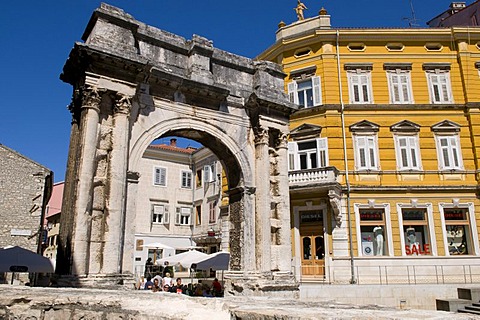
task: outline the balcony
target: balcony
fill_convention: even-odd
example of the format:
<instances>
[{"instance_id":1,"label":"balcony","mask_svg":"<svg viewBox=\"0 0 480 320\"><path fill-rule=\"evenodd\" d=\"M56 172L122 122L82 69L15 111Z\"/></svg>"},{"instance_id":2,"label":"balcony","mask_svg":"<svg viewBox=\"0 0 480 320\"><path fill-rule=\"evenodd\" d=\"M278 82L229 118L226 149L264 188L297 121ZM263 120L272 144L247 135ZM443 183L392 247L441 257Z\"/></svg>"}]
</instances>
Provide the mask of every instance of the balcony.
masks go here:
<instances>
[{"instance_id":1,"label":"balcony","mask_svg":"<svg viewBox=\"0 0 480 320\"><path fill-rule=\"evenodd\" d=\"M335 167L324 167L322 168L307 169L301 170L289 171L288 175L289 179L289 184L290 188L297 188L317 186L328 186L337 183L337 179L339 172Z\"/></svg>"}]
</instances>

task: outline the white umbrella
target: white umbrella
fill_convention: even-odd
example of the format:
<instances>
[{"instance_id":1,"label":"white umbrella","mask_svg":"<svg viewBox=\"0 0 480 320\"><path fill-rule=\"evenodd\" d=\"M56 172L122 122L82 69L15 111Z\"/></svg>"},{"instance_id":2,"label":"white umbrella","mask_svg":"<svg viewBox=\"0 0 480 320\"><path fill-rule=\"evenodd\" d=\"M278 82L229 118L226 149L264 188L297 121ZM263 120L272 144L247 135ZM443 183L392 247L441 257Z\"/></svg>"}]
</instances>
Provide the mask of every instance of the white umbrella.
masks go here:
<instances>
[{"instance_id":1,"label":"white umbrella","mask_svg":"<svg viewBox=\"0 0 480 320\"><path fill-rule=\"evenodd\" d=\"M151 243L143 246L148 248L163 249L171 249L173 250L174 248L159 242L155 242L157 243Z\"/></svg>"},{"instance_id":2,"label":"white umbrella","mask_svg":"<svg viewBox=\"0 0 480 320\"><path fill-rule=\"evenodd\" d=\"M228 270L230 257L230 253L221 251L209 255L203 259L199 260L192 264L192 268L199 270L207 270L211 269L216 270Z\"/></svg>"},{"instance_id":3,"label":"white umbrella","mask_svg":"<svg viewBox=\"0 0 480 320\"><path fill-rule=\"evenodd\" d=\"M165 261L166 263L167 261L170 265L174 265L178 264L182 265L182 267L186 268L190 268L191 264L208 256L208 255L199 251L195 250L191 250L175 255L156 260L157 265L163 265Z\"/></svg>"},{"instance_id":4,"label":"white umbrella","mask_svg":"<svg viewBox=\"0 0 480 320\"><path fill-rule=\"evenodd\" d=\"M53 273L54 269L50 259L43 256L32 251L16 246L8 248L0 250L0 272L10 272Z\"/></svg>"}]
</instances>

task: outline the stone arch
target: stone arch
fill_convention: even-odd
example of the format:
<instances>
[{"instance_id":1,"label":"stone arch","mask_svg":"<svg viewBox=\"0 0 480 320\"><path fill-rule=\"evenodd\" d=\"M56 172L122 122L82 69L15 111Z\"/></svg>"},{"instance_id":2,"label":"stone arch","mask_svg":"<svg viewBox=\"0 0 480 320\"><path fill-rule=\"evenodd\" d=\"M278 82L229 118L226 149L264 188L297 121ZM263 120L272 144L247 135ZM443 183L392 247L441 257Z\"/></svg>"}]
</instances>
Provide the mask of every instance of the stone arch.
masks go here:
<instances>
[{"instance_id":1,"label":"stone arch","mask_svg":"<svg viewBox=\"0 0 480 320\"><path fill-rule=\"evenodd\" d=\"M148 145L155 139L168 134L173 135L177 135L192 139L200 142L215 153L221 161L225 161L220 153L214 151L219 148L213 146L207 139L191 136L191 134L186 134L182 133L184 130L201 132L210 137L222 137L221 142L234 158L237 167L241 177L234 179L228 179L229 181L229 187L238 187L251 186L255 183L252 180L254 170L251 165L251 151L244 149L232 137L215 125L194 119L186 118L165 119L160 121L147 128L137 137L132 137L129 162L129 170L134 172L137 171L136 165L139 161ZM238 183L230 183L231 180Z\"/></svg>"},{"instance_id":2,"label":"stone arch","mask_svg":"<svg viewBox=\"0 0 480 320\"><path fill-rule=\"evenodd\" d=\"M81 286L114 287L132 280L131 262L133 258L135 219L129 212L135 209L135 202L129 196L137 192L139 177L136 165L149 144L155 139L168 134L183 136L197 141L207 147L225 163L229 185L230 217L230 236L235 238L229 278L233 294L253 292L260 289L264 280L265 290L272 291L277 286L283 290L292 283L289 197L287 151L288 117L297 108L289 102L284 91L284 74L278 65L269 62L255 61L214 48L211 41L196 35L189 40L144 24L117 8L104 4L94 12L83 37L84 43L76 42L64 67L61 79L74 87L70 110L73 116L62 213L57 271L74 278L73 284Z\"/></svg>"}]
</instances>

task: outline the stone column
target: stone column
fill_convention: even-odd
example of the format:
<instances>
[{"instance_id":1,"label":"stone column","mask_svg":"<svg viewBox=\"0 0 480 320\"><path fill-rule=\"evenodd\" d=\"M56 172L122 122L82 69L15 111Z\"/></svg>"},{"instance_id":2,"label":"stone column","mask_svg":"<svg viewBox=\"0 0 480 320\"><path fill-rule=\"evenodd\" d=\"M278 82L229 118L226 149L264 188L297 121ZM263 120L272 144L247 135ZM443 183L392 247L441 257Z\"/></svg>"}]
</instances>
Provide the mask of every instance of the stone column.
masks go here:
<instances>
[{"instance_id":1,"label":"stone column","mask_svg":"<svg viewBox=\"0 0 480 320\"><path fill-rule=\"evenodd\" d=\"M114 109L112 139L112 147L108 177L109 185L107 199L107 211L105 237L105 242L103 252L103 273L109 274L122 273L122 256L124 237L125 199L126 189L128 160L129 144L129 118L131 107L131 97L117 93Z\"/></svg>"},{"instance_id":2,"label":"stone column","mask_svg":"<svg viewBox=\"0 0 480 320\"><path fill-rule=\"evenodd\" d=\"M127 174L127 180L128 184L127 189L127 201L125 217L125 224L124 233L125 237L123 247L123 271L132 270L135 272L133 265L133 262L136 248L135 237L135 213L137 194L138 186L140 175L138 172L133 172L129 171Z\"/></svg>"},{"instance_id":3,"label":"stone column","mask_svg":"<svg viewBox=\"0 0 480 320\"><path fill-rule=\"evenodd\" d=\"M277 182L278 194L275 198L277 202L277 217L274 217L279 220L279 226L277 238L278 238L278 258L278 269L281 271L291 271L291 255L290 208L289 191L288 168L288 150L287 133L280 133L277 140Z\"/></svg>"},{"instance_id":4,"label":"stone column","mask_svg":"<svg viewBox=\"0 0 480 320\"><path fill-rule=\"evenodd\" d=\"M269 134L268 129L263 128L259 128L255 136L255 172L256 193L255 216L255 249L257 265L257 270L264 273L271 272L271 244L270 197L270 183L269 138Z\"/></svg>"},{"instance_id":5,"label":"stone column","mask_svg":"<svg viewBox=\"0 0 480 320\"><path fill-rule=\"evenodd\" d=\"M96 154L98 138L98 133L99 117L101 98L101 93L96 87L91 88L84 88L81 93L82 97L80 128L81 140L79 144L84 148L80 152L80 161L77 178L78 182L77 195L75 207L75 223L73 229L73 249L72 255L73 261L72 270L72 274L77 275L83 275L88 273L89 249L89 240L91 217L91 202L93 183L96 164Z\"/></svg>"}]
</instances>

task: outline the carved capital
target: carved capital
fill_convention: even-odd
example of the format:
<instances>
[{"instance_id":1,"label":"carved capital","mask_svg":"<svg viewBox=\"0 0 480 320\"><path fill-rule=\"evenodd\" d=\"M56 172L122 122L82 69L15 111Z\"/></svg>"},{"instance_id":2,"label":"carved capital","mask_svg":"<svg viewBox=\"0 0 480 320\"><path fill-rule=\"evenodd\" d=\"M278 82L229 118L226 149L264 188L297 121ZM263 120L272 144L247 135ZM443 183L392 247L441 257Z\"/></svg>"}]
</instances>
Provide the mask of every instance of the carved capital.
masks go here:
<instances>
[{"instance_id":1,"label":"carved capital","mask_svg":"<svg viewBox=\"0 0 480 320\"><path fill-rule=\"evenodd\" d=\"M85 87L78 90L78 88L74 94L74 95L78 95L79 99L81 99L81 108L90 108L94 109L98 111L100 110L100 105L102 98L102 93L106 92L105 91L104 89L99 89L95 87L91 87L85 88Z\"/></svg>"},{"instance_id":2,"label":"carved capital","mask_svg":"<svg viewBox=\"0 0 480 320\"><path fill-rule=\"evenodd\" d=\"M282 148L287 149L288 147L288 133L282 132L281 131L278 135L277 142L276 140L277 146L278 148Z\"/></svg>"},{"instance_id":3,"label":"carved capital","mask_svg":"<svg viewBox=\"0 0 480 320\"><path fill-rule=\"evenodd\" d=\"M268 146L269 140L269 133L268 128L262 127L258 127L255 131L255 143L256 145L261 144L267 144Z\"/></svg>"},{"instance_id":4,"label":"carved capital","mask_svg":"<svg viewBox=\"0 0 480 320\"><path fill-rule=\"evenodd\" d=\"M131 107L131 101L132 97L130 96L119 93L118 92L115 96L114 111L115 113L128 114L130 113Z\"/></svg>"}]
</instances>

